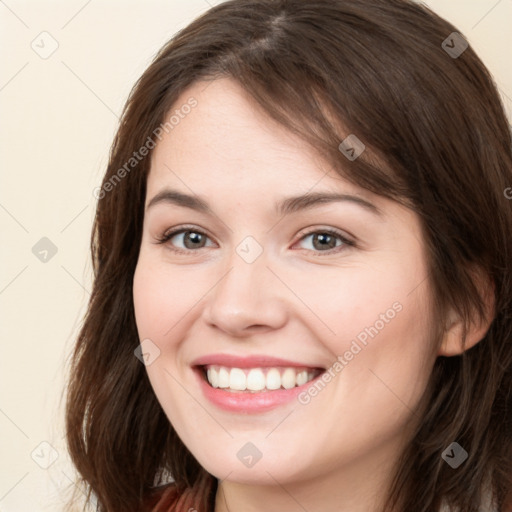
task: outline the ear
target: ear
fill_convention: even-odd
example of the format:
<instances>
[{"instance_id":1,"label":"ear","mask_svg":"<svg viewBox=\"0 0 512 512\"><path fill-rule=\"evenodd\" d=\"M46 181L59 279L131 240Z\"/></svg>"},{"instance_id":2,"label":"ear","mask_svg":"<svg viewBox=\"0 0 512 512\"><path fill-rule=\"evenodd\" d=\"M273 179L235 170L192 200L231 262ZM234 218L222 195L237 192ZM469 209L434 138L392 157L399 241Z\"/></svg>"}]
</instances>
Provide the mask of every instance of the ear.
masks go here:
<instances>
[{"instance_id":1,"label":"ear","mask_svg":"<svg viewBox=\"0 0 512 512\"><path fill-rule=\"evenodd\" d=\"M480 269L472 269L471 274L482 298L484 303L485 317L481 320L476 310L467 329L466 336L464 342L464 323L458 314L453 309L449 313L448 318L443 337L442 342L438 351L438 355L447 356L452 356L459 355L474 346L484 338L495 316L494 284L490 278Z\"/></svg>"}]
</instances>

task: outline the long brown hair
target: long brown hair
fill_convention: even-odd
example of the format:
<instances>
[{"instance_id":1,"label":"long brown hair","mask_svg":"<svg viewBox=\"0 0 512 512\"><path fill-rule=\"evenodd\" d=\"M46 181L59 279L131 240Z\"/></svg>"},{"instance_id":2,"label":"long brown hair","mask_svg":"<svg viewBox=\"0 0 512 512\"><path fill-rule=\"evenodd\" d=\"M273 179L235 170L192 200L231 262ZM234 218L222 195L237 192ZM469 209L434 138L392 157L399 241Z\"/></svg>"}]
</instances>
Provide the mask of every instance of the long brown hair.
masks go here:
<instances>
[{"instance_id":1,"label":"long brown hair","mask_svg":"<svg viewBox=\"0 0 512 512\"><path fill-rule=\"evenodd\" d=\"M400 459L385 510L425 512L438 511L443 500L464 512L477 512L488 480L498 511L504 512L512 486L512 195L511 131L491 75L455 28L421 4L406 0L231 0L212 8L177 34L162 48L129 95L112 148L98 203L91 241L94 278L92 295L72 360L66 415L68 448L75 466L103 512L142 511L163 470L170 471L179 491L192 487L201 479L212 479L178 438L153 393L144 366L133 354L139 343L134 315L132 282L141 240L147 177L151 156L132 162L133 153L155 138L179 95L194 82L228 76L238 81L267 114L318 150L340 175L367 189L410 206L421 218L435 300L438 327L443 325L448 306L454 307L467 324L484 315L485 305L472 271L477 267L494 285L494 318L484 339L457 357L438 357L419 408L423 418ZM363 156L349 162L338 145L351 132L367 146ZM440 455L455 440L468 452L468 460L454 471Z\"/></svg>"}]
</instances>

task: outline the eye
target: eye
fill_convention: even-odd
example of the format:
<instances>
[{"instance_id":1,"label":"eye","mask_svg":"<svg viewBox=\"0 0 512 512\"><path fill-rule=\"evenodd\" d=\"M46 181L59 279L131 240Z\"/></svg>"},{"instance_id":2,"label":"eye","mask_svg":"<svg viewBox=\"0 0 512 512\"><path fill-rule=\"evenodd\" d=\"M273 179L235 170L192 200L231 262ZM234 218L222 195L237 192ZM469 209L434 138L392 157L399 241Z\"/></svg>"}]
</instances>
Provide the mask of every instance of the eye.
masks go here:
<instances>
[{"instance_id":1,"label":"eye","mask_svg":"<svg viewBox=\"0 0 512 512\"><path fill-rule=\"evenodd\" d=\"M209 238L206 233L193 227L181 227L165 233L162 237L158 238L157 243L162 244L168 243L173 251L180 252L188 252L214 245L215 244L206 245Z\"/></svg>"},{"instance_id":2,"label":"eye","mask_svg":"<svg viewBox=\"0 0 512 512\"><path fill-rule=\"evenodd\" d=\"M157 239L156 243L161 244L168 244L173 251L179 253L185 253L205 248L214 246L210 239L206 233L192 226L183 226L167 232ZM330 254L338 252L346 246L355 246L355 242L349 239L343 234L331 228L313 231L303 234L299 242L309 241L301 248L318 253L323 253Z\"/></svg>"},{"instance_id":3,"label":"eye","mask_svg":"<svg viewBox=\"0 0 512 512\"><path fill-rule=\"evenodd\" d=\"M355 243L339 232L333 229L321 229L323 230L312 231L302 236L300 242L308 241L303 248L317 252L327 253L330 254L334 252L338 252L345 246L355 246Z\"/></svg>"}]
</instances>

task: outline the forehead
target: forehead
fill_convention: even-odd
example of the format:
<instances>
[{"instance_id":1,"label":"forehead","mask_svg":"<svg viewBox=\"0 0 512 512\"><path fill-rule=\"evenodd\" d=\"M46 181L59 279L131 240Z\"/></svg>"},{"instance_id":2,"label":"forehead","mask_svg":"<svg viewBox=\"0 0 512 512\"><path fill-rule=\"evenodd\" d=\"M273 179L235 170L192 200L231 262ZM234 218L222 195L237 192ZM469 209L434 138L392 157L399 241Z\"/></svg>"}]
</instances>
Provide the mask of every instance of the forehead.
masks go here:
<instances>
[{"instance_id":1,"label":"forehead","mask_svg":"<svg viewBox=\"0 0 512 512\"><path fill-rule=\"evenodd\" d=\"M200 187L202 192L210 193L227 187L242 190L259 191L267 195L272 189L279 188L304 192L321 182L324 188L356 192L367 194L364 190L344 180L332 169L330 164L300 138L292 134L262 111L234 80L227 78L206 82L197 82L181 94L166 117L174 116L173 121L179 120L158 143L152 154L151 169L148 179L148 196L163 185L177 184L192 187ZM196 104L193 108L183 108L187 103Z\"/></svg>"}]
</instances>

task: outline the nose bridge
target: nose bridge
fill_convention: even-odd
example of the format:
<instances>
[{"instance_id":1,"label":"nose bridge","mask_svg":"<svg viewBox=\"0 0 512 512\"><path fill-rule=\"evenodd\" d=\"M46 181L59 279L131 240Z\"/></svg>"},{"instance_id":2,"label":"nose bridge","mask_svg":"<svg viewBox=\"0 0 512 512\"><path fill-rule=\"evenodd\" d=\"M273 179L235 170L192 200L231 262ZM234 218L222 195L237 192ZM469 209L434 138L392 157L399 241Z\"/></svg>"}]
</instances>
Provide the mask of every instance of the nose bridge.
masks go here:
<instances>
[{"instance_id":1,"label":"nose bridge","mask_svg":"<svg viewBox=\"0 0 512 512\"><path fill-rule=\"evenodd\" d=\"M207 320L221 329L234 333L241 332L250 327L259 326L278 328L285 320L285 305L275 278L267 267L268 263L267 253L255 238L248 236L240 242L227 260L227 269L212 291L207 308Z\"/></svg>"}]
</instances>

